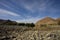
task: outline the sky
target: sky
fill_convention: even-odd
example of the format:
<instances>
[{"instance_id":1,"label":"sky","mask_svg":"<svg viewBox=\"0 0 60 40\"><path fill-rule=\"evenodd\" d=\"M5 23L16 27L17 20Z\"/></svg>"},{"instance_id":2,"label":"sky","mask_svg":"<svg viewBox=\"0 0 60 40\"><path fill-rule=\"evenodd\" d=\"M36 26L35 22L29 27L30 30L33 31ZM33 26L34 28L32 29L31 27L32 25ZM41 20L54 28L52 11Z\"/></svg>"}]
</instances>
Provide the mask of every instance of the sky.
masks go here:
<instances>
[{"instance_id":1,"label":"sky","mask_svg":"<svg viewBox=\"0 0 60 40\"><path fill-rule=\"evenodd\" d=\"M60 16L60 0L0 0L0 19L8 19L13 20L19 22L26 22L24 23L28 22L26 23L32 23L33 22L34 23L43 18L49 16L47 17L59 18Z\"/></svg>"}]
</instances>

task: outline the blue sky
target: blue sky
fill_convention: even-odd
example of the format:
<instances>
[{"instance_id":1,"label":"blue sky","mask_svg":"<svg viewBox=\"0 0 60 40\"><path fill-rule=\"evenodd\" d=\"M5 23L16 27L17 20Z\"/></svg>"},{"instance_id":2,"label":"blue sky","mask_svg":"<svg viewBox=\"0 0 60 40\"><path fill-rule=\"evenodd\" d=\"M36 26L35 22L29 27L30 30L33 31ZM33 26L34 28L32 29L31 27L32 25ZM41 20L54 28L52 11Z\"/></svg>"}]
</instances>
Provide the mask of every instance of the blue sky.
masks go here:
<instances>
[{"instance_id":1,"label":"blue sky","mask_svg":"<svg viewBox=\"0 0 60 40\"><path fill-rule=\"evenodd\" d=\"M60 17L60 0L0 0L0 19L8 19L13 20L19 22L34 22L34 23L40 19L47 16L51 17L56 18Z\"/></svg>"}]
</instances>

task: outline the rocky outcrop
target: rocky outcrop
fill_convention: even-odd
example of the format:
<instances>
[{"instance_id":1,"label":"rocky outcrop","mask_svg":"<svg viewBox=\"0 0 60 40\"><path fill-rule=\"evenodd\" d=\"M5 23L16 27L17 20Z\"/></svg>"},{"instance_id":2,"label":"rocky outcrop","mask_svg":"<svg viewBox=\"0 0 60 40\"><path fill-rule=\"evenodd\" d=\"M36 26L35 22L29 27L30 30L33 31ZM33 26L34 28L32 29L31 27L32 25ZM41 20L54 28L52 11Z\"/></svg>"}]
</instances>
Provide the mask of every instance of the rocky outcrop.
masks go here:
<instances>
[{"instance_id":1,"label":"rocky outcrop","mask_svg":"<svg viewBox=\"0 0 60 40\"><path fill-rule=\"evenodd\" d=\"M60 40L60 32L54 31L26 31L25 33L21 35L16 38L18 40Z\"/></svg>"}]
</instances>

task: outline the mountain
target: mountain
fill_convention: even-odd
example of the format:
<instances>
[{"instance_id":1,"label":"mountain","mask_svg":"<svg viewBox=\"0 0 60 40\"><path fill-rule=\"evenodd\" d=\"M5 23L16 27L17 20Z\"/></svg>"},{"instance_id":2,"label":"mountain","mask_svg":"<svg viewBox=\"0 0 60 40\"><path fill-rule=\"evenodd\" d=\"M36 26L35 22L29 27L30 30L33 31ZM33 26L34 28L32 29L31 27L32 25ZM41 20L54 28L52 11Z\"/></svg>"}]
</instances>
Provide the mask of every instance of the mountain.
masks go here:
<instances>
[{"instance_id":1,"label":"mountain","mask_svg":"<svg viewBox=\"0 0 60 40\"><path fill-rule=\"evenodd\" d=\"M56 20L50 17L46 17L42 19L36 22L38 23L35 24L40 23L38 24L43 23L52 22L56 21Z\"/></svg>"},{"instance_id":2,"label":"mountain","mask_svg":"<svg viewBox=\"0 0 60 40\"><path fill-rule=\"evenodd\" d=\"M5 24L3 25L7 24L8 25L17 24L17 22L16 21L6 20L0 19L0 24Z\"/></svg>"}]
</instances>

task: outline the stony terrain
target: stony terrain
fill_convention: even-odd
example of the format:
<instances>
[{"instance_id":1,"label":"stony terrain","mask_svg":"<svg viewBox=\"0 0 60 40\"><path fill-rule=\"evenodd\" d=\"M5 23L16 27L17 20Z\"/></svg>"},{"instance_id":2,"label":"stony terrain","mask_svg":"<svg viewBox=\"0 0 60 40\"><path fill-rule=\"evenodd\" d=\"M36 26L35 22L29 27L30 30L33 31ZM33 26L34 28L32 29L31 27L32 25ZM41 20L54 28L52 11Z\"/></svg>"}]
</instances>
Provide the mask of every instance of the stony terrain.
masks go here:
<instances>
[{"instance_id":1,"label":"stony terrain","mask_svg":"<svg viewBox=\"0 0 60 40\"><path fill-rule=\"evenodd\" d=\"M60 40L60 30L47 31L34 30L30 30L34 28L30 28L30 29L27 27L18 27L20 26L16 27L12 27L8 26L9 27L5 26L0 26L0 40ZM28 31L28 29L29 29L29 30Z\"/></svg>"}]
</instances>

